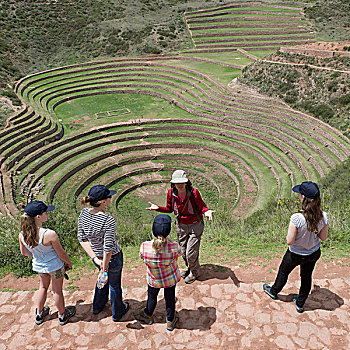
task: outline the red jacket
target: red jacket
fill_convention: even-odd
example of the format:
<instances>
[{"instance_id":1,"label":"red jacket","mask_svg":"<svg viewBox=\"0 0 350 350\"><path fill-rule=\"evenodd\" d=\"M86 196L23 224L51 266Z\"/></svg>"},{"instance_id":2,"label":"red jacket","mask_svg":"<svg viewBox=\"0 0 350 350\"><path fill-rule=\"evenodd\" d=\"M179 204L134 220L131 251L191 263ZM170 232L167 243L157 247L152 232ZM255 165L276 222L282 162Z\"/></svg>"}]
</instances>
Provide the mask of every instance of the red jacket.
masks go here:
<instances>
[{"instance_id":1,"label":"red jacket","mask_svg":"<svg viewBox=\"0 0 350 350\"><path fill-rule=\"evenodd\" d=\"M165 207L159 207L158 211L164 213L168 213L175 212L176 217L180 211L181 215L178 219L179 222L183 224L192 224L199 221L199 220L203 220L203 215L208 209L206 205L202 199L199 191L195 188L193 188L192 197L197 206L197 210L198 218L189 198L190 194L187 194L185 200L181 201L180 197L172 193L172 189L169 189L167 196L167 203Z\"/></svg>"}]
</instances>

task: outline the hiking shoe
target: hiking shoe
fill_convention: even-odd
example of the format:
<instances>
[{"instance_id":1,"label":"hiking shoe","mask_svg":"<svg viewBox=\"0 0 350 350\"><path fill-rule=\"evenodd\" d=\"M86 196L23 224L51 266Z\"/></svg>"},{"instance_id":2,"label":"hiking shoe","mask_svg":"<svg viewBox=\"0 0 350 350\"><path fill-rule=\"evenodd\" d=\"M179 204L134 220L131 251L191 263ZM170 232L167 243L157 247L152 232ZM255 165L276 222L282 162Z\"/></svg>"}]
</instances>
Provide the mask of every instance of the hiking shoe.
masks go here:
<instances>
[{"instance_id":1,"label":"hiking shoe","mask_svg":"<svg viewBox=\"0 0 350 350\"><path fill-rule=\"evenodd\" d=\"M135 319L139 321L147 324L150 325L154 323L153 315L151 316L147 315L144 311L144 309L140 309L133 312Z\"/></svg>"},{"instance_id":2,"label":"hiking shoe","mask_svg":"<svg viewBox=\"0 0 350 350\"><path fill-rule=\"evenodd\" d=\"M190 273L190 269L185 270L181 271L180 276L181 274L181 277L185 279Z\"/></svg>"},{"instance_id":3,"label":"hiking shoe","mask_svg":"<svg viewBox=\"0 0 350 350\"><path fill-rule=\"evenodd\" d=\"M277 294L272 293L271 290L271 286L267 285L269 284L264 284L263 287L263 289L267 295L268 294L273 300L277 300L278 298Z\"/></svg>"},{"instance_id":4,"label":"hiking shoe","mask_svg":"<svg viewBox=\"0 0 350 350\"><path fill-rule=\"evenodd\" d=\"M130 307L128 302L123 302L125 309L122 315L117 319L112 318L114 322L116 322L120 321L123 316L129 311Z\"/></svg>"},{"instance_id":5,"label":"hiking shoe","mask_svg":"<svg viewBox=\"0 0 350 350\"><path fill-rule=\"evenodd\" d=\"M199 276L195 276L191 273L189 273L189 274L184 280L186 284L190 284L194 282L198 277Z\"/></svg>"},{"instance_id":6,"label":"hiking shoe","mask_svg":"<svg viewBox=\"0 0 350 350\"><path fill-rule=\"evenodd\" d=\"M74 306L68 306L70 307L66 307L63 315L58 317L59 319L59 323L60 325L64 325L68 322L70 318L74 316L76 312L76 307Z\"/></svg>"},{"instance_id":7,"label":"hiking shoe","mask_svg":"<svg viewBox=\"0 0 350 350\"><path fill-rule=\"evenodd\" d=\"M44 306L41 312L42 313L37 314L37 307L35 310L35 322L37 325L41 325L44 321L44 319L49 313L50 308L48 306Z\"/></svg>"},{"instance_id":8,"label":"hiking shoe","mask_svg":"<svg viewBox=\"0 0 350 350\"><path fill-rule=\"evenodd\" d=\"M176 311L174 317L173 321L168 321L167 319L167 330L172 331L174 330L175 326L177 323L179 319L178 313Z\"/></svg>"},{"instance_id":9,"label":"hiking shoe","mask_svg":"<svg viewBox=\"0 0 350 350\"><path fill-rule=\"evenodd\" d=\"M99 310L94 310L92 311L94 315L96 315L103 311L103 309Z\"/></svg>"},{"instance_id":10,"label":"hiking shoe","mask_svg":"<svg viewBox=\"0 0 350 350\"><path fill-rule=\"evenodd\" d=\"M298 296L297 294L293 294L292 296L292 300L293 300L295 306L298 313L302 313L304 311L303 307L298 306L297 304L297 300Z\"/></svg>"}]
</instances>

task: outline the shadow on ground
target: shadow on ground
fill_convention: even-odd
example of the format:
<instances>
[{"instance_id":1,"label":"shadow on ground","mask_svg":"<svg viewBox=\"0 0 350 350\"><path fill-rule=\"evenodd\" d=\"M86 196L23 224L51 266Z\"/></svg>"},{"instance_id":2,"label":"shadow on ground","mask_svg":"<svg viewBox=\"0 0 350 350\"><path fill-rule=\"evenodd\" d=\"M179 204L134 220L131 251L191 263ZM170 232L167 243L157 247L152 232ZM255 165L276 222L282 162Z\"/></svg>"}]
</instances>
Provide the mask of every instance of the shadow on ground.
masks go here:
<instances>
[{"instance_id":1,"label":"shadow on ground","mask_svg":"<svg viewBox=\"0 0 350 350\"><path fill-rule=\"evenodd\" d=\"M304 311L323 310L329 311L333 311L338 308L344 304L344 300L340 296L326 288L322 288L318 285L314 285L314 289L311 292L304 306ZM278 295L280 301L287 302L292 302L292 298L293 294L289 294L287 295Z\"/></svg>"},{"instance_id":2,"label":"shadow on ground","mask_svg":"<svg viewBox=\"0 0 350 350\"><path fill-rule=\"evenodd\" d=\"M224 266L212 264L205 264L201 266L199 281L205 281L211 279L218 279L222 280L231 279L236 286L239 287L241 281L239 280L233 271L229 268Z\"/></svg>"},{"instance_id":3,"label":"shadow on ground","mask_svg":"<svg viewBox=\"0 0 350 350\"><path fill-rule=\"evenodd\" d=\"M212 324L216 321L216 309L213 307L201 307L196 310L181 309L177 309L179 320L176 326L177 329L197 330L207 330L211 329ZM130 304L131 313L128 313L128 321L136 321L134 322L127 325L128 328L137 329L143 329L146 325L142 324L134 319L133 312L138 309L143 309L146 305L146 301L141 302L134 300L128 300ZM165 298L159 298L154 314L154 323L161 323L166 324L166 313Z\"/></svg>"},{"instance_id":4,"label":"shadow on ground","mask_svg":"<svg viewBox=\"0 0 350 350\"><path fill-rule=\"evenodd\" d=\"M182 309L178 310L179 320L176 326L177 329L200 330L210 330L212 325L216 320L216 309L213 307L200 307L196 310ZM76 315L69 322L73 323L81 321L88 322L97 322L107 317L111 317L111 307L109 301L106 305L103 311L96 315L92 314L92 303L87 304L83 304L84 300L78 300L76 304ZM140 301L133 299L125 299L125 301L129 302L130 308L127 314L123 316L119 323L129 322L126 327L129 328L138 330L143 329L146 325L142 324L134 318L133 313L136 310L145 308L146 301ZM156 309L154 313L154 323L166 323L166 310L164 298L159 298ZM57 313L50 315L50 319L57 318Z\"/></svg>"},{"instance_id":5,"label":"shadow on ground","mask_svg":"<svg viewBox=\"0 0 350 350\"><path fill-rule=\"evenodd\" d=\"M344 299L338 295L327 288L322 288L318 285L314 285L314 289L312 290L310 295L305 305L305 310L312 310L321 309L331 311L333 311L338 308L344 304Z\"/></svg>"}]
</instances>

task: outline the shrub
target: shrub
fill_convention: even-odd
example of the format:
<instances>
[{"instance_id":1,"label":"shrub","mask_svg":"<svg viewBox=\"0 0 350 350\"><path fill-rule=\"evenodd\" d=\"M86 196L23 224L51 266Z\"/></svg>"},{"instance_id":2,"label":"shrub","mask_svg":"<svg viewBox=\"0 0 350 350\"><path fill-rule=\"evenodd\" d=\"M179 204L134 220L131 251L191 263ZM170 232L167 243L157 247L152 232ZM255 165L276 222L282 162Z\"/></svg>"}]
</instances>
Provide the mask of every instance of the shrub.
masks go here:
<instances>
[{"instance_id":1,"label":"shrub","mask_svg":"<svg viewBox=\"0 0 350 350\"><path fill-rule=\"evenodd\" d=\"M314 109L313 113L319 118L324 121L327 122L334 116L334 112L332 108L326 104L324 103L320 103L315 106Z\"/></svg>"},{"instance_id":2,"label":"shrub","mask_svg":"<svg viewBox=\"0 0 350 350\"><path fill-rule=\"evenodd\" d=\"M0 264L0 265L7 268L8 270L12 271L18 276L27 276L32 273L32 269L31 260L25 257L20 254L19 243L18 239L19 229L18 225L16 221L8 217L4 217L0 219Z\"/></svg>"},{"instance_id":3,"label":"shrub","mask_svg":"<svg viewBox=\"0 0 350 350\"><path fill-rule=\"evenodd\" d=\"M337 91L338 84L339 83L335 80L332 81L327 84L327 87L328 91L333 92Z\"/></svg>"},{"instance_id":4,"label":"shrub","mask_svg":"<svg viewBox=\"0 0 350 350\"><path fill-rule=\"evenodd\" d=\"M160 54L161 52L162 51L158 48L154 46L151 46L147 44L142 47L142 49L143 53L150 54Z\"/></svg>"},{"instance_id":5,"label":"shrub","mask_svg":"<svg viewBox=\"0 0 350 350\"><path fill-rule=\"evenodd\" d=\"M12 101L13 105L17 106L21 106L21 104L22 104L20 100L14 92L14 91L8 88L5 89L1 90L0 91L0 95L4 96L8 98Z\"/></svg>"},{"instance_id":6,"label":"shrub","mask_svg":"<svg viewBox=\"0 0 350 350\"><path fill-rule=\"evenodd\" d=\"M343 106L349 105L350 103L350 93L343 95L340 97L339 98L339 104Z\"/></svg>"}]
</instances>

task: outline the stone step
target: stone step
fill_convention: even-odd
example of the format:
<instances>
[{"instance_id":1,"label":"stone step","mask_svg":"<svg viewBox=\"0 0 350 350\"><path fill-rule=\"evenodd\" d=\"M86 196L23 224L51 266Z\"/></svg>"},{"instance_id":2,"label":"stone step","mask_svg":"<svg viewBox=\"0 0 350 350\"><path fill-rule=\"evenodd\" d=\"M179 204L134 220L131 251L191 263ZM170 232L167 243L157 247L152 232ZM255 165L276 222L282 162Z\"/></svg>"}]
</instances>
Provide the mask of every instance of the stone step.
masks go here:
<instances>
[{"instance_id":1,"label":"stone step","mask_svg":"<svg viewBox=\"0 0 350 350\"><path fill-rule=\"evenodd\" d=\"M270 299L262 290L262 283L245 284L226 280L227 283L211 284L207 281L197 281L190 285L178 285L176 293L177 299L176 306L180 319L176 328L173 332L166 331L165 318L165 303L162 290L159 295L154 325L143 325L134 319L132 311L144 307L147 295L145 286L131 288L123 287L124 299L129 302L131 311L119 322L113 323L109 305L98 315L92 315L92 301L93 291L84 291L64 292L67 305L76 305L77 313L66 326L59 326L52 296L49 292L47 303L51 307L50 315L42 325L38 326L34 324L35 293L30 291L0 292L0 346L0 350L21 348L26 349L152 349L246 349L350 349L350 315L349 311L350 299L350 278L329 279L313 280L313 288L305 306L305 312L298 315L291 300L292 293L298 293L299 281L288 283L277 301Z\"/></svg>"}]
</instances>

